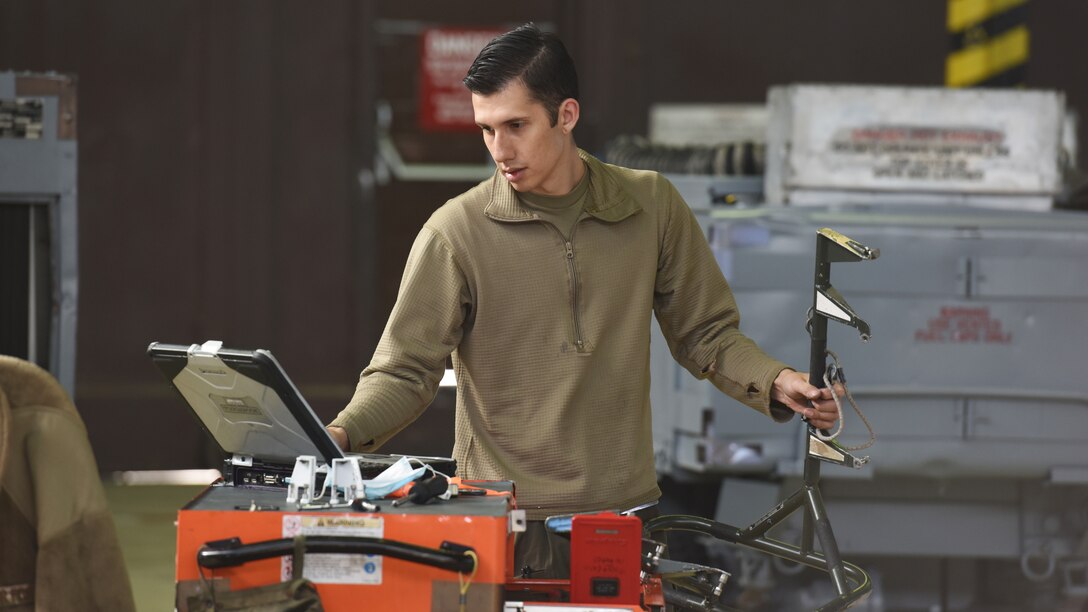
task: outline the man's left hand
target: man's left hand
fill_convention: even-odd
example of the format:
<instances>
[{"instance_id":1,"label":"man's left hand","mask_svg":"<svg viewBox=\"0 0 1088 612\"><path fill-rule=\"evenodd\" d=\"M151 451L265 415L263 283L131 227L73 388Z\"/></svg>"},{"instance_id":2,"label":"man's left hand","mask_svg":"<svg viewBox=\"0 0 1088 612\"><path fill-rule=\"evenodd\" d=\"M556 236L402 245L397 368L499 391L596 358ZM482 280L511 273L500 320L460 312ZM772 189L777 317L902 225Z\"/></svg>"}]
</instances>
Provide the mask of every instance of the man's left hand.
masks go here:
<instances>
[{"instance_id":1,"label":"man's left hand","mask_svg":"<svg viewBox=\"0 0 1088 612\"><path fill-rule=\"evenodd\" d=\"M808 374L786 369L779 373L774 382L771 393L771 399L780 403L806 418L815 428L828 430L833 428L838 419L838 412L831 394L831 390L826 388L818 388L808 383ZM839 395L843 395L843 389L837 388Z\"/></svg>"}]
</instances>

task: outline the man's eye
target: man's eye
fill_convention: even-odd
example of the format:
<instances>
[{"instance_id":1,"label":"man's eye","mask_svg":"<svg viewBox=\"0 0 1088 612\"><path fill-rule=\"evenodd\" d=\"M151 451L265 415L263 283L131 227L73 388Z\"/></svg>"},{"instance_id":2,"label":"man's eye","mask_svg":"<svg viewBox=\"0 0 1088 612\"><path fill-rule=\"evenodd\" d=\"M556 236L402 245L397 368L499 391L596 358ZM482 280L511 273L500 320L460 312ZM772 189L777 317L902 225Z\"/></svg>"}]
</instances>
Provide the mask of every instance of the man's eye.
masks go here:
<instances>
[{"instance_id":1,"label":"man's eye","mask_svg":"<svg viewBox=\"0 0 1088 612\"><path fill-rule=\"evenodd\" d=\"M482 127L481 129L484 134L489 134L489 135L493 133L493 129L488 127Z\"/></svg>"},{"instance_id":2,"label":"man's eye","mask_svg":"<svg viewBox=\"0 0 1088 612\"><path fill-rule=\"evenodd\" d=\"M514 122L509 125L513 129L518 129L522 127L524 125L520 122Z\"/></svg>"}]
</instances>

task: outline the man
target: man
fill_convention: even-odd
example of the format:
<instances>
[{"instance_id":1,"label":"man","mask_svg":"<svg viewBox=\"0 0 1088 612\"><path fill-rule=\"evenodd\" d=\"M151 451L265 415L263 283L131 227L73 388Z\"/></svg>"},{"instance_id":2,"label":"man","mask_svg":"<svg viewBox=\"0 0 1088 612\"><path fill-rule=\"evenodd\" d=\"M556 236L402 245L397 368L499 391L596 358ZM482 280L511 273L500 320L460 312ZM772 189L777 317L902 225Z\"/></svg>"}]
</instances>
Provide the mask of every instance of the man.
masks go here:
<instances>
[{"instance_id":1,"label":"man","mask_svg":"<svg viewBox=\"0 0 1088 612\"><path fill-rule=\"evenodd\" d=\"M608 166L577 148L572 134L580 115L576 70L561 41L529 24L497 37L480 52L464 81L471 92L475 118L498 169L494 176L440 207L423 227L409 254L397 302L370 365L363 372L353 399L328 428L340 446L356 451L373 450L415 419L434 398L447 356L452 355L457 382L455 457L465 478L514 480L518 505L526 511L531 530L516 543L515 568L532 567L533 577L564 577L567 560L538 522L554 514L632 508L660 498L654 469L649 394L650 313L655 313L675 359L697 377L707 379L733 398L782 422L799 412L817 427L832 428L837 414L829 392L809 385L806 376L767 356L740 331L735 302L694 216L670 183L656 173Z\"/></svg>"}]
</instances>

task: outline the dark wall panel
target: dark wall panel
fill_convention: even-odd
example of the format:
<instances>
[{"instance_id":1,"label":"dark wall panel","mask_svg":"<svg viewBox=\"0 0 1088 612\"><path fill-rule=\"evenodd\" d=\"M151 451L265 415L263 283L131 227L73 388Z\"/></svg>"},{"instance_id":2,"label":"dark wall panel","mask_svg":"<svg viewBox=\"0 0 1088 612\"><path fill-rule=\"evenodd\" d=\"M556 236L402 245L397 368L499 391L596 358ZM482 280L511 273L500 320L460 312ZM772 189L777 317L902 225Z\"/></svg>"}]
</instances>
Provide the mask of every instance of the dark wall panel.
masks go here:
<instances>
[{"instance_id":1,"label":"dark wall panel","mask_svg":"<svg viewBox=\"0 0 1088 612\"><path fill-rule=\"evenodd\" d=\"M361 326L356 318L372 321L373 243L359 245L359 237L373 236L373 201L355 176L370 165L371 120L373 83L366 25L372 21L369 6L335 1L316 11L302 3L129 2L108 1L92 3L10 3L0 9L0 66L7 69L70 72L79 75L80 134L80 290L76 401L85 419L102 469L183 467L206 463L206 438L143 353L149 341L188 342L217 338L240 347L268 347L278 354L324 418L331 418L350 396L354 379L373 347L375 325Z\"/></svg>"},{"instance_id":2,"label":"dark wall panel","mask_svg":"<svg viewBox=\"0 0 1088 612\"><path fill-rule=\"evenodd\" d=\"M829 2L809 3L775 0L760 2L720 2L688 0L668 3L644 2L639 10L629 10L629 3L611 0L594 4L572 23L584 86L586 125L581 126L583 142L594 149L620 133L646 133L648 106L656 102L764 102L768 86L796 82L846 82L879 84L940 85L943 79L945 2Z\"/></svg>"}]
</instances>

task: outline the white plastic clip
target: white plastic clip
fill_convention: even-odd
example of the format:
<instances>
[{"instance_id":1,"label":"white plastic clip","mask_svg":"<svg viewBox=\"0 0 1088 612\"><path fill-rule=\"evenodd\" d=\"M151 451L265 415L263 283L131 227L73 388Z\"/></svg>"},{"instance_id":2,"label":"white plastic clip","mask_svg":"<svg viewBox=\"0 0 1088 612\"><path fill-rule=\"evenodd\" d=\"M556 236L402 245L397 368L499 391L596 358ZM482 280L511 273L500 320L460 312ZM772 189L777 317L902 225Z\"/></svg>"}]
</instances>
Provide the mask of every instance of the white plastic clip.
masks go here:
<instances>
[{"instance_id":1,"label":"white plastic clip","mask_svg":"<svg viewBox=\"0 0 1088 612\"><path fill-rule=\"evenodd\" d=\"M315 456L298 456L288 484L287 503L309 504L314 497L317 467Z\"/></svg>"},{"instance_id":2,"label":"white plastic clip","mask_svg":"<svg viewBox=\"0 0 1088 612\"><path fill-rule=\"evenodd\" d=\"M526 513L524 509L514 509L509 511L509 520L508 531L511 533L521 533L526 531L527 527Z\"/></svg>"},{"instance_id":3,"label":"white plastic clip","mask_svg":"<svg viewBox=\"0 0 1088 612\"><path fill-rule=\"evenodd\" d=\"M190 356L215 357L223 345L223 341L213 340L209 340L200 345L192 344L187 352Z\"/></svg>"},{"instance_id":4,"label":"white plastic clip","mask_svg":"<svg viewBox=\"0 0 1088 612\"><path fill-rule=\"evenodd\" d=\"M343 503L349 503L359 497L364 497L363 480L358 461L352 457L333 459L326 484L330 492L330 504L335 505ZM338 497L343 493L343 501Z\"/></svg>"}]
</instances>

